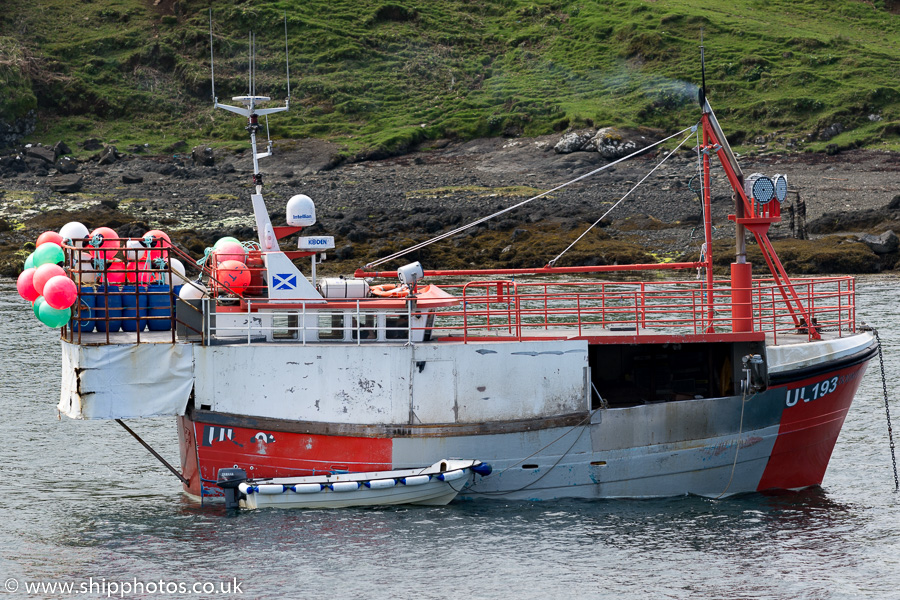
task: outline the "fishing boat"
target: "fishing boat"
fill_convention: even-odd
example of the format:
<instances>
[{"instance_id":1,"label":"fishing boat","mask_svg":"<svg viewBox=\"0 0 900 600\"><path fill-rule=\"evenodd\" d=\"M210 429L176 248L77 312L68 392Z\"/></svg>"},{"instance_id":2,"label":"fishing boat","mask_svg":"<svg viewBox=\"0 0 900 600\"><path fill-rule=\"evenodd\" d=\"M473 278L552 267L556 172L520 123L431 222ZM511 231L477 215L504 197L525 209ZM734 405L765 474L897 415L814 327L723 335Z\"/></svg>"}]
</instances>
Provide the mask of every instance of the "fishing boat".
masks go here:
<instances>
[{"instance_id":1,"label":"fishing boat","mask_svg":"<svg viewBox=\"0 0 900 600\"><path fill-rule=\"evenodd\" d=\"M301 508L305 509L385 506L405 504L436 506L446 505L456 497L459 492L470 484L475 476L488 476L492 467L477 460L443 460L424 468L358 473L336 472L314 476L247 480L245 471L238 469L226 469L219 472L218 484L225 492L227 508Z\"/></svg>"},{"instance_id":2,"label":"fishing boat","mask_svg":"<svg viewBox=\"0 0 900 600\"><path fill-rule=\"evenodd\" d=\"M520 203L407 249L411 252L522 205L670 141L676 150L658 153L659 164L694 139L706 244L699 260L661 264L557 266L556 259L530 269L442 270L404 262L400 251L340 278L316 278L316 264L335 244L332 236L301 237L297 249L282 250L278 241L315 223L315 204L301 193L287 201L285 226L273 226L264 199L259 162L273 151L257 151L258 118L290 107L260 108L270 98L248 94L234 98L237 106L214 104L248 119L255 191L250 198L259 238L234 249L213 251L199 278L185 282L173 265L189 256L153 234L137 240L105 239L99 234L64 241L68 274L79 284L78 304L94 308L77 313L62 332L63 377L59 411L73 419L115 419L140 439L122 420L168 415L176 419L181 465L171 468L192 498L222 497L218 472L237 468L282 490L276 495L242 493L249 499L297 498L283 487L299 478L420 468L448 457L477 458L493 465L493 476L465 481L460 498L524 499L658 497L691 494L715 498L741 493L800 489L821 484L844 421L868 363L878 349L875 335L857 324L854 277L789 277L767 235L789 188L784 175L744 174L704 93L700 95L699 122L650 146ZM711 170L715 162L726 174L734 199L735 257L727 277L715 276L712 257ZM128 263L130 287L113 285L114 253L143 252L148 256ZM762 252L769 274L755 278L745 248L751 235ZM653 273L646 282L620 278L623 272ZM140 279L143 268L156 284ZM309 259L305 274L296 264Z\"/></svg>"}]
</instances>

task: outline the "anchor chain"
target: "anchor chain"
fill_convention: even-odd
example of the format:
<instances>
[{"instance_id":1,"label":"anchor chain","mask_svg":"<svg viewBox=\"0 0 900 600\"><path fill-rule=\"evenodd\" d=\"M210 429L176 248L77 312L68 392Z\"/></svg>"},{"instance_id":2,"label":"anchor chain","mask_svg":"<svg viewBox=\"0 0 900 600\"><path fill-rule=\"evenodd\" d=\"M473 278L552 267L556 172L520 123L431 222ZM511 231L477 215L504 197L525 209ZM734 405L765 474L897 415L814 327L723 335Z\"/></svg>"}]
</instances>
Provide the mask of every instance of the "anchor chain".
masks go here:
<instances>
[{"instance_id":1,"label":"anchor chain","mask_svg":"<svg viewBox=\"0 0 900 600\"><path fill-rule=\"evenodd\" d=\"M886 414L887 426L891 455L893 466L893 472L895 484L895 492L900 490L900 480L898 480L897 462L895 452L895 445L892 433L892 426L889 408L888 393L886 382L886 377L882 352L882 344L877 329L871 328L875 336L878 344L878 353L880 365L885 406Z\"/></svg>"}]
</instances>

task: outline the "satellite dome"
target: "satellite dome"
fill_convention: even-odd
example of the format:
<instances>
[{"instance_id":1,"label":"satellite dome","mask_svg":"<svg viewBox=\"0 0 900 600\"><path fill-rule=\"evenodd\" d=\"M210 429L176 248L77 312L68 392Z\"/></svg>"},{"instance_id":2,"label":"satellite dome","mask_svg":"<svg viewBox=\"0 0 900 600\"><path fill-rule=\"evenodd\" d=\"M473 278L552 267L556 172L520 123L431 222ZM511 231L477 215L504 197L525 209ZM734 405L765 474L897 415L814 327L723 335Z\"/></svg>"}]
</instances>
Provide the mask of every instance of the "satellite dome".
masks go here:
<instances>
[{"instance_id":1,"label":"satellite dome","mask_svg":"<svg viewBox=\"0 0 900 600\"><path fill-rule=\"evenodd\" d=\"M311 198L303 194L294 195L287 203L286 208L286 221L289 226L300 227L308 227L316 223L315 206Z\"/></svg>"}]
</instances>

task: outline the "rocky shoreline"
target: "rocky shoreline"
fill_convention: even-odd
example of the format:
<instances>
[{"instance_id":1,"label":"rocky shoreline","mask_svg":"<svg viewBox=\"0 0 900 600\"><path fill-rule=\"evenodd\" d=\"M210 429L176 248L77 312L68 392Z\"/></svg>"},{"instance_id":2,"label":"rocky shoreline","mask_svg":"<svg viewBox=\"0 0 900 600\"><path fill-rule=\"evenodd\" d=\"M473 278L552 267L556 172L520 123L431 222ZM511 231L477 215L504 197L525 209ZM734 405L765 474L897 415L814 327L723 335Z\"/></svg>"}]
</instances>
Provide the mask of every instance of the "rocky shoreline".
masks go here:
<instances>
[{"instance_id":1,"label":"rocky shoreline","mask_svg":"<svg viewBox=\"0 0 900 600\"><path fill-rule=\"evenodd\" d=\"M339 161L338 146L317 139L283 140L276 144L274 157L263 159L264 191L274 224L284 224L284 203L294 194L305 193L316 202L318 223L303 233L335 235L336 248L320 268L321 273L348 274L372 260L517 203L607 164L621 152L646 145L648 132L629 132L626 140L606 132L579 132L591 151L559 148L566 136L430 142L404 156L347 163ZM119 150L112 141L85 140L75 146L96 152L87 159L74 160L67 144L28 147L0 156L0 276L15 277L38 234L77 219L90 227L111 226L123 237L136 237L155 227L169 233L178 245L198 258L219 237L230 234L243 240L255 239L249 195L252 191L250 154L174 146L166 156L146 156L139 145ZM896 231L900 231L900 154L859 149L830 156L819 154L775 155L761 152L741 159L745 173L786 174L792 193L785 203L782 223L770 231L787 269L796 273L869 273L897 269L900 261ZM532 267L544 265L618 202L665 154L653 150L409 256L431 268ZM683 150L674 155L556 264L603 264L691 259L699 255L701 215L696 193L690 187L698 160L692 150ZM714 258L723 269L732 259L733 224L726 219L733 206L722 169L715 168L713 182ZM797 240L801 206L805 204L807 240ZM282 241L282 248L296 247L296 238ZM602 146L600 138L615 142Z\"/></svg>"}]
</instances>

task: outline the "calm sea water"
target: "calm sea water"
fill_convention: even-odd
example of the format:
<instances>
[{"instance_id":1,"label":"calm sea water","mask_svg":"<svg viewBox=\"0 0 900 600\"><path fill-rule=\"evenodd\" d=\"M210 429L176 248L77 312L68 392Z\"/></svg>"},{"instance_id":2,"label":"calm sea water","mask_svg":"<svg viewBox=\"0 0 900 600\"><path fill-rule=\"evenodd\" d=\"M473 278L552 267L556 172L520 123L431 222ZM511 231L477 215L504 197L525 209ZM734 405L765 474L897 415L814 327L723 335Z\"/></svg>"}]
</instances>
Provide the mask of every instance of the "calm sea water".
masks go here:
<instances>
[{"instance_id":1,"label":"calm sea water","mask_svg":"<svg viewBox=\"0 0 900 600\"><path fill-rule=\"evenodd\" d=\"M439 508L419 507L325 511L263 511L228 514L220 507L200 507L180 494L180 483L114 422L76 422L56 415L60 375L58 336L39 323L8 281L0 283L0 330L4 339L0 380L0 439L4 493L0 495L0 597L169 597L316 598L321 597L515 599L580 598L766 598L777 599L900 598L900 497L894 490L878 361L872 362L840 438L822 488L774 497L755 495L716 501L689 497L650 501L468 502ZM900 377L900 325L895 318L900 292L897 277L860 279L859 314L881 330L889 390L895 395ZM133 421L131 426L172 462L179 464L173 418ZM26 585L72 584L75 591L27 593ZM900 401L893 397L895 432L900 439ZM232 588L237 582L239 594L188 593Z\"/></svg>"}]
</instances>

